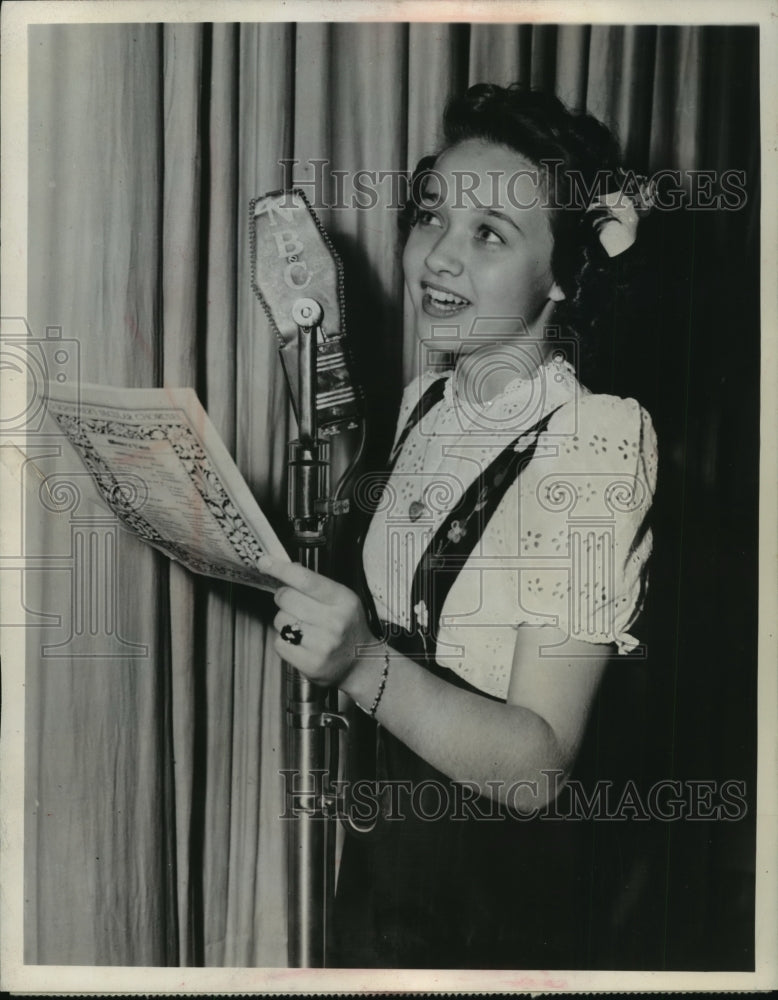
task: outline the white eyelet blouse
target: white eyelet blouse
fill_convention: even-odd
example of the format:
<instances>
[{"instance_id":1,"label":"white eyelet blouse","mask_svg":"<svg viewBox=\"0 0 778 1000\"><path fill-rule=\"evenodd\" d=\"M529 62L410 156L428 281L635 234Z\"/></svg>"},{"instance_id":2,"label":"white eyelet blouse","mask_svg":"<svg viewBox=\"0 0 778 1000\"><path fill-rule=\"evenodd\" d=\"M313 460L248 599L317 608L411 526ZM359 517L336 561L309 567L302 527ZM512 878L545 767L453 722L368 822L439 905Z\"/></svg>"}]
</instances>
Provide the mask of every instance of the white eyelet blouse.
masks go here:
<instances>
[{"instance_id":1,"label":"white eyelet blouse","mask_svg":"<svg viewBox=\"0 0 778 1000\"><path fill-rule=\"evenodd\" d=\"M366 536L363 558L367 582L380 618L407 628L426 623L427 607L410 607L410 588L418 562L439 526L467 488L509 443L554 410L547 427L538 437L534 457L502 499L445 600L439 624L436 660L484 693L506 698L518 625L555 625L567 636L595 643L613 643L621 654L639 645L629 630L641 610L647 582L647 563L653 541L646 520L656 486L657 442L649 414L633 399L593 394L579 384L569 363L550 360L531 377L517 378L492 402L481 407L456 398L453 379L447 374L443 398L410 432L398 457ZM412 381L403 393L397 436L422 395L437 376L426 374ZM459 536L473 526L454 522L449 529ZM519 450L530 444L530 434L515 445Z\"/></svg>"}]
</instances>

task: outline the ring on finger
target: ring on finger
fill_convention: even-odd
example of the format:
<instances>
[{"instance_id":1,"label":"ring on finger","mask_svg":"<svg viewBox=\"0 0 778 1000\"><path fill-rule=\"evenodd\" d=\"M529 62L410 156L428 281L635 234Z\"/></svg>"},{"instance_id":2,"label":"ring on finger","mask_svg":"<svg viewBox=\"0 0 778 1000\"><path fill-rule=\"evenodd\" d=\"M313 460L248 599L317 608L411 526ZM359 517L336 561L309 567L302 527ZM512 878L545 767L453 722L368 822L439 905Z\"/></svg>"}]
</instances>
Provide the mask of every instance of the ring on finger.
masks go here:
<instances>
[{"instance_id":1,"label":"ring on finger","mask_svg":"<svg viewBox=\"0 0 778 1000\"><path fill-rule=\"evenodd\" d=\"M280 635L281 639L290 644L296 646L301 644L303 637L303 633L300 622L297 621L293 623L284 625L280 631Z\"/></svg>"}]
</instances>

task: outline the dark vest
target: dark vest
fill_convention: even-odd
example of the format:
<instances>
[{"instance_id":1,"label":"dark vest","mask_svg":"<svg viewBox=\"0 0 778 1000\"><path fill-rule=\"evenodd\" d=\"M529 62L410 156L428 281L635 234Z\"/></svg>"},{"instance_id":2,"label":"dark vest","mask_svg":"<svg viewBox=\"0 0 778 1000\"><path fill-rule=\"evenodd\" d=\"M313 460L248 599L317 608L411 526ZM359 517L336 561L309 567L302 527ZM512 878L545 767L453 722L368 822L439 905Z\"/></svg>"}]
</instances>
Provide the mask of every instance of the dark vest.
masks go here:
<instances>
[{"instance_id":1,"label":"dark vest","mask_svg":"<svg viewBox=\"0 0 778 1000\"><path fill-rule=\"evenodd\" d=\"M347 833L339 876L334 925L333 965L346 967L437 968L586 968L592 933L592 824L581 821L518 819L489 797L464 802L463 788L423 760L395 737L359 712L356 738L363 760L373 755L374 799L385 806L376 818L360 808L357 819L370 817L370 832ZM387 638L390 646L457 687L476 690L434 660L437 625L446 596L505 494L534 457L538 437L553 415L549 414L519 437L528 445L517 452L515 438L473 482L434 535L415 572L411 592L411 607L423 602L427 609L426 624L412 616L413 628L404 631L393 624ZM389 473L411 429L441 400L445 381L441 378L428 388L404 428L390 458ZM467 529L452 531L455 522ZM370 770L359 776L369 780Z\"/></svg>"}]
</instances>

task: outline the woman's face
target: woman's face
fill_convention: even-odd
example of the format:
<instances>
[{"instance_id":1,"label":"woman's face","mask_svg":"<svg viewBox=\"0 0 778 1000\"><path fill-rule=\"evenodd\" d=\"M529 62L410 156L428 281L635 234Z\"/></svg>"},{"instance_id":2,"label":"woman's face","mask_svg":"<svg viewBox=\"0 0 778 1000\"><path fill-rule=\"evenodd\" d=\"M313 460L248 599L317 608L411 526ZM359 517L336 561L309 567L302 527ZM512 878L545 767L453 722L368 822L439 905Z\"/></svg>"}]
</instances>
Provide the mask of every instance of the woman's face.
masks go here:
<instances>
[{"instance_id":1,"label":"woman's face","mask_svg":"<svg viewBox=\"0 0 778 1000\"><path fill-rule=\"evenodd\" d=\"M435 171L424 184L417 220L406 243L402 264L413 307L417 337L455 339L461 352L470 353L486 342L501 340L522 332L541 339L555 302L564 297L551 275L552 238L549 209L543 206L542 178L532 163L510 149L471 138L447 150L436 160Z\"/></svg>"}]
</instances>

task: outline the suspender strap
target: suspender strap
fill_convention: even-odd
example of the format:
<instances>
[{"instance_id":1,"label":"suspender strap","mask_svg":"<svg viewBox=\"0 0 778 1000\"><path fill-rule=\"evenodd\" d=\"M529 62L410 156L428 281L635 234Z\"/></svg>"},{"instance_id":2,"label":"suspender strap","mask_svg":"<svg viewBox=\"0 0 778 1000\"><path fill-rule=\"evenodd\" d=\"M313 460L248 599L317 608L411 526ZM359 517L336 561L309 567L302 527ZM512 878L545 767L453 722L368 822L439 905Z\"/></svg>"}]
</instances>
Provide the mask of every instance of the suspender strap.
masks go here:
<instances>
[{"instance_id":1,"label":"suspender strap","mask_svg":"<svg viewBox=\"0 0 778 1000\"><path fill-rule=\"evenodd\" d=\"M403 428L392 451L386 466L379 476L369 476L371 483L371 494L376 497L386 485L401 450L411 431L419 422L443 397L446 379L442 377L435 380L422 395ZM371 514L364 505L361 509L361 523L357 532L359 557L355 571L358 583L357 587L363 599L371 627L376 633L385 634L385 628L377 613L372 596L365 580L361 556L362 545L367 532Z\"/></svg>"},{"instance_id":2,"label":"suspender strap","mask_svg":"<svg viewBox=\"0 0 778 1000\"><path fill-rule=\"evenodd\" d=\"M446 382L446 378L442 377L435 380L427 389L420 399L403 428L389 458L387 472L391 472L402 448L410 432L437 403L442 399Z\"/></svg>"}]
</instances>

